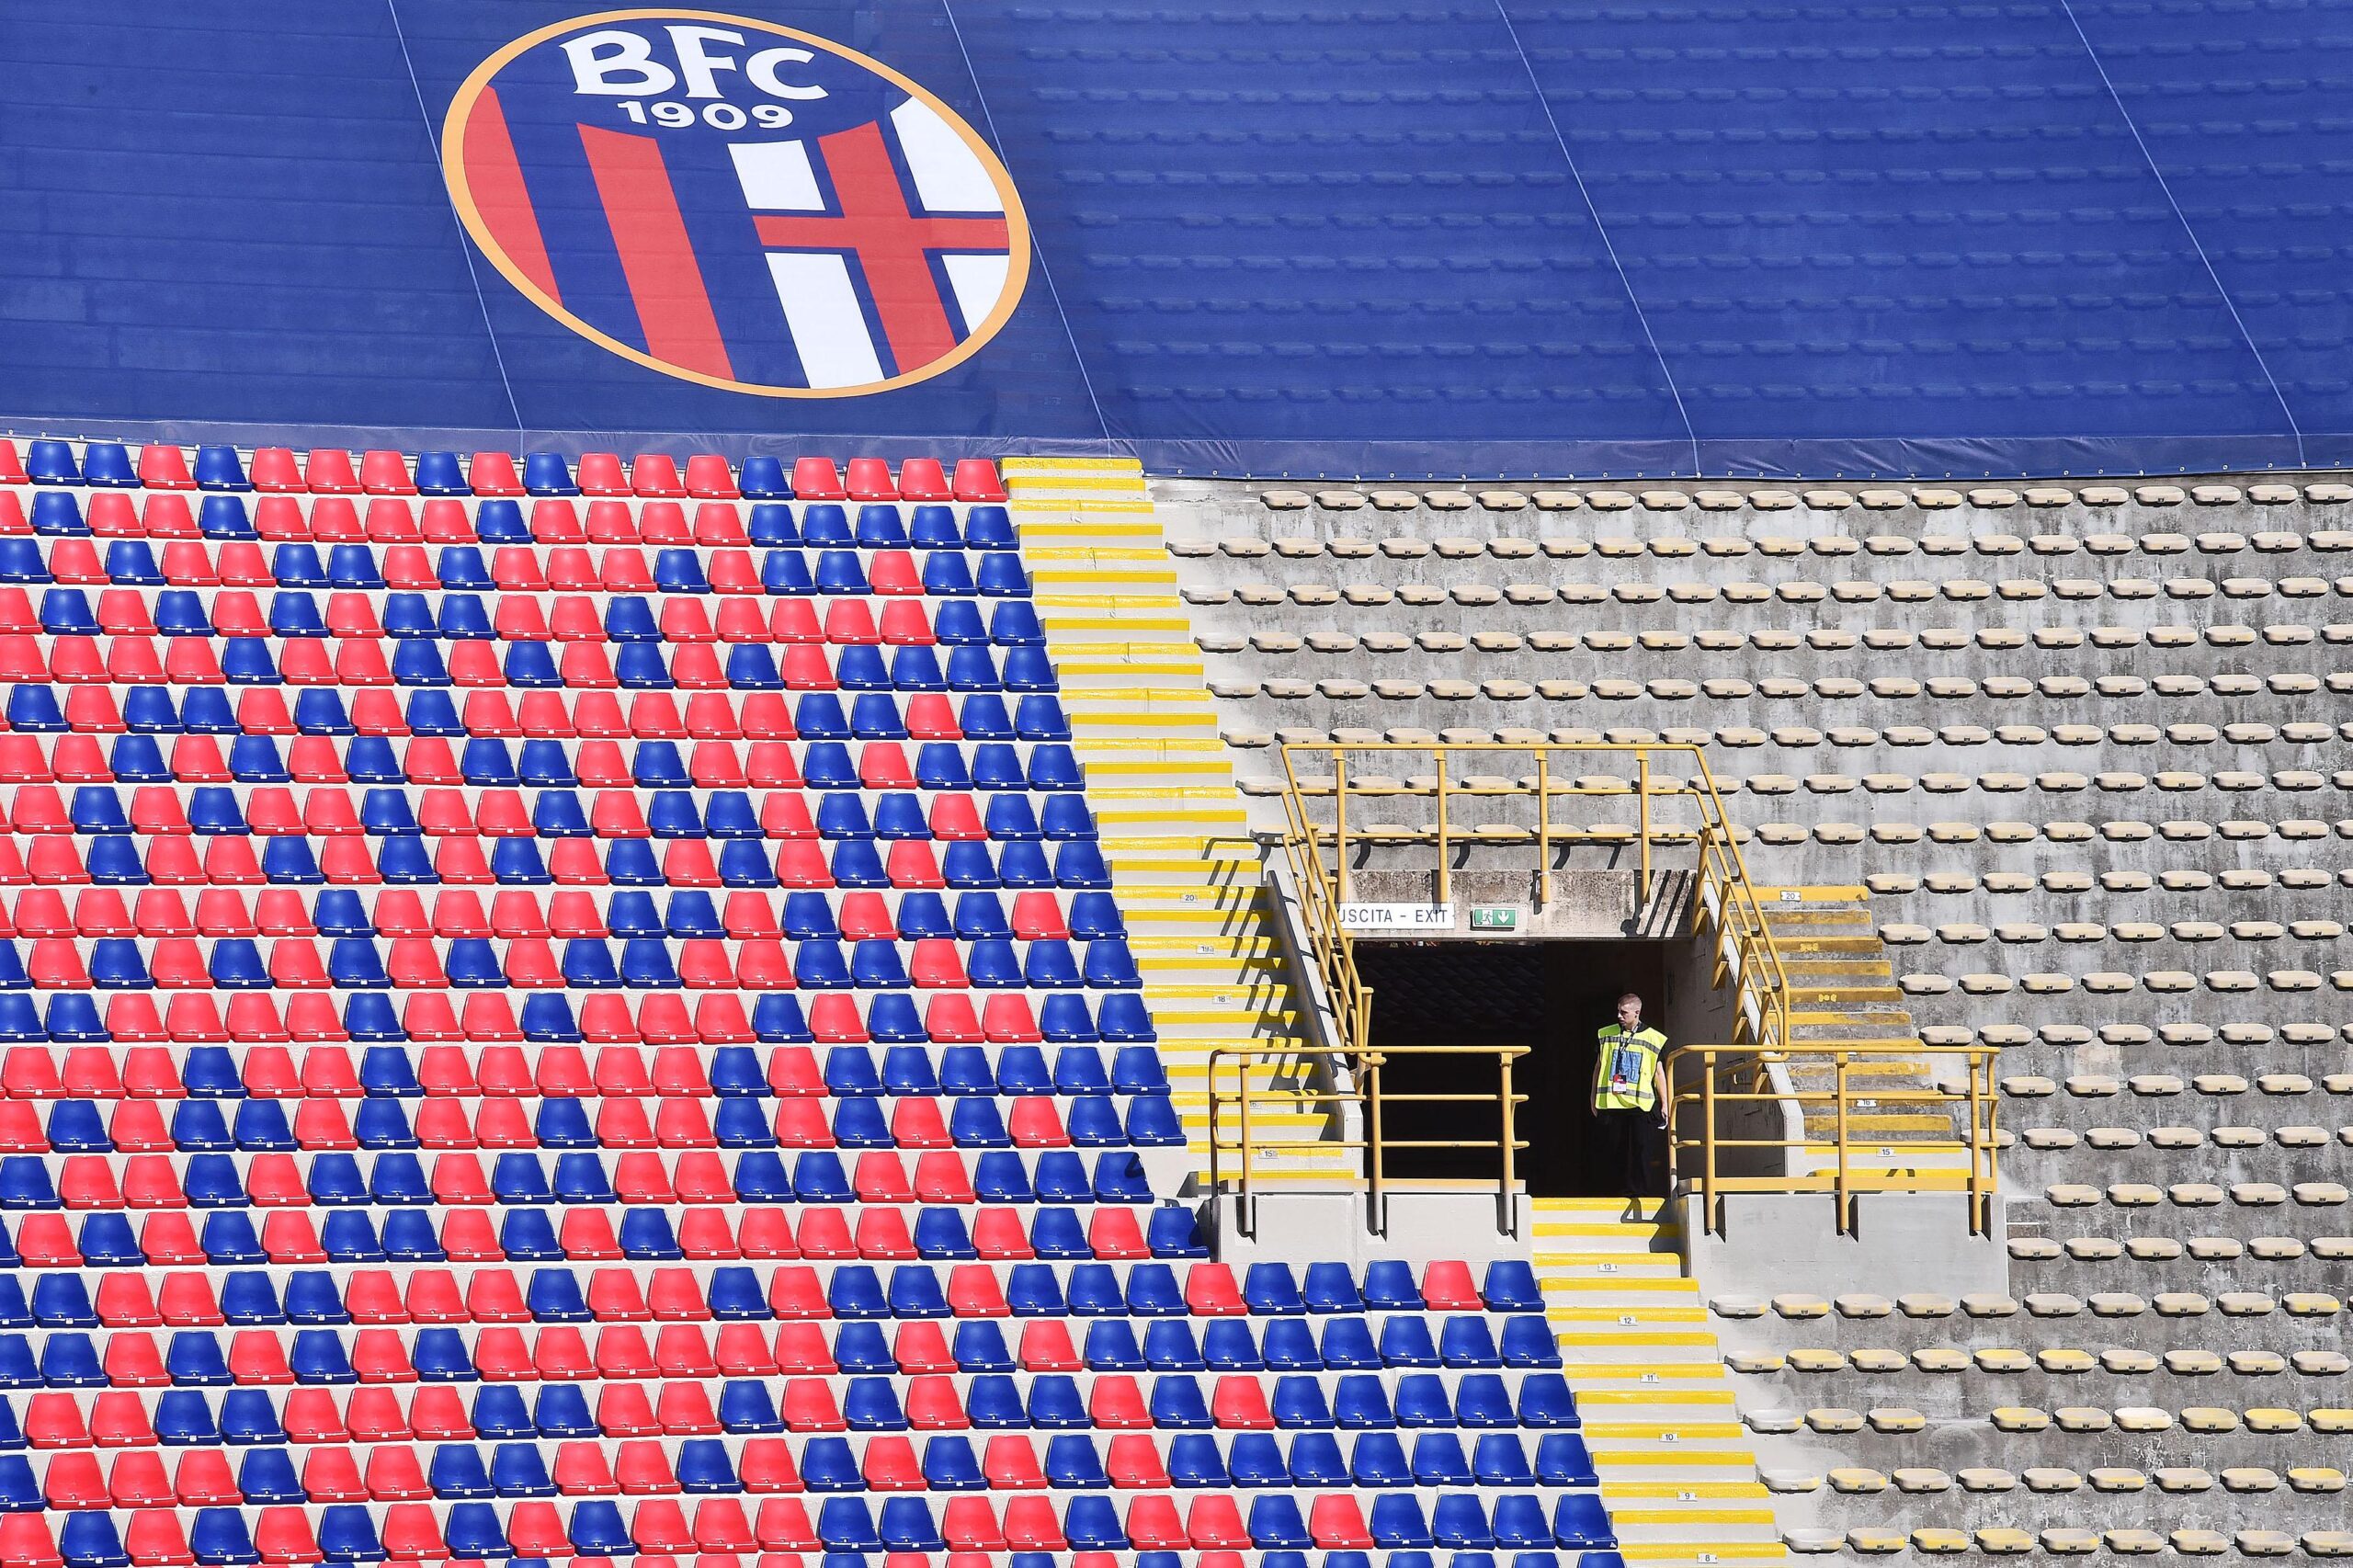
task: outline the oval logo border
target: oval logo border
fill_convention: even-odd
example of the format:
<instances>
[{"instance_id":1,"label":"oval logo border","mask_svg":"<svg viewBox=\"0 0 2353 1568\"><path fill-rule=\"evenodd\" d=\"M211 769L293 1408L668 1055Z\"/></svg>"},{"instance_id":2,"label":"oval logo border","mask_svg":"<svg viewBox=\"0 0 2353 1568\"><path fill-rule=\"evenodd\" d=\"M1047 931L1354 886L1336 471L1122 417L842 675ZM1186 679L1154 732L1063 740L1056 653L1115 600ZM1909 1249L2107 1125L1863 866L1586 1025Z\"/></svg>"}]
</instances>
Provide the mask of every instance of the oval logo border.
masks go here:
<instances>
[{"instance_id":1,"label":"oval logo border","mask_svg":"<svg viewBox=\"0 0 2353 1568\"><path fill-rule=\"evenodd\" d=\"M441 161L446 189L458 216L479 250L519 292L574 333L625 358L674 379L748 395L792 399L841 399L870 395L916 384L958 368L988 344L1012 317L1026 291L1033 250L1029 224L1016 185L1004 163L959 112L932 92L886 63L828 39L779 24L726 13L667 8L640 8L587 14L540 28L502 46L475 67L456 90L442 121ZM582 28L607 22L696 21L744 28L819 48L872 72L924 103L957 131L989 173L1004 205L1009 240L1007 283L993 311L955 350L922 367L881 381L844 387L805 388L727 381L670 364L615 338L575 314L541 290L493 241L464 176L464 143L467 123L483 91L507 63L537 46Z\"/></svg>"}]
</instances>

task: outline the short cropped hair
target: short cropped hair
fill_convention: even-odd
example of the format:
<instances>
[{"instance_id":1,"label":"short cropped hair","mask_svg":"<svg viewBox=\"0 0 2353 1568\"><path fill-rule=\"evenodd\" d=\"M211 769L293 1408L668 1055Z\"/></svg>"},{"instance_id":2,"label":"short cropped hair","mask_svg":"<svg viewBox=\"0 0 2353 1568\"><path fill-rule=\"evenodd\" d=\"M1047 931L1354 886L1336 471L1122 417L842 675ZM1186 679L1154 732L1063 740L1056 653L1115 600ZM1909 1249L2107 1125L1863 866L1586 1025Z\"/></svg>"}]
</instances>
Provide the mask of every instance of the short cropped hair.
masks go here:
<instances>
[{"instance_id":1,"label":"short cropped hair","mask_svg":"<svg viewBox=\"0 0 2353 1568\"><path fill-rule=\"evenodd\" d=\"M1615 1000L1615 1004L1622 1004L1625 1000L1631 999L1641 1004L1644 1000L1640 993L1630 990L1620 994Z\"/></svg>"}]
</instances>

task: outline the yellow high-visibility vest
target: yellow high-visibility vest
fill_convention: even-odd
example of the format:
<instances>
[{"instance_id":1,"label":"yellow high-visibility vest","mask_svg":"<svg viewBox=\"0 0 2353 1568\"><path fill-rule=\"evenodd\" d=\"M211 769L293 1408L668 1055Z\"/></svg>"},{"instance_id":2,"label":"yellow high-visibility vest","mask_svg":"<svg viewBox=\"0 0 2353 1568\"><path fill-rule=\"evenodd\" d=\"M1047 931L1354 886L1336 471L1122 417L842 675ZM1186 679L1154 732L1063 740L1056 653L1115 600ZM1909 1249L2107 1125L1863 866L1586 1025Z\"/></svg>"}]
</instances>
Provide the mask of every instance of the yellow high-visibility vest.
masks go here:
<instances>
[{"instance_id":1,"label":"yellow high-visibility vest","mask_svg":"<svg viewBox=\"0 0 2353 1568\"><path fill-rule=\"evenodd\" d=\"M1599 1028L1592 1104L1596 1110L1654 1110L1656 1107L1655 1083L1658 1061L1667 1041L1664 1034L1650 1027L1628 1032L1616 1023Z\"/></svg>"}]
</instances>

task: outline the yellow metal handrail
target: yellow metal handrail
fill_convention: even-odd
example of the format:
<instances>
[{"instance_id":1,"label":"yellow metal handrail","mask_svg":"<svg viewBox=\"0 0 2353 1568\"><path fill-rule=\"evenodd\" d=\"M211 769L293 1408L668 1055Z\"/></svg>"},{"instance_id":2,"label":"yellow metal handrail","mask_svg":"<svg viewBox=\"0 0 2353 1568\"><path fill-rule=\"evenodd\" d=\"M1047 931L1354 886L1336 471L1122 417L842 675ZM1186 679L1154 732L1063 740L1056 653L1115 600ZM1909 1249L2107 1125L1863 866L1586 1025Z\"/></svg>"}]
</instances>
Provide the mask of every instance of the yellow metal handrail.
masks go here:
<instances>
[{"instance_id":1,"label":"yellow metal handrail","mask_svg":"<svg viewBox=\"0 0 2353 1568\"><path fill-rule=\"evenodd\" d=\"M1416 794L1435 795L1437 903L1449 903L1452 849L1465 842L1493 843L1457 832L1449 801L1460 797L1492 799L1500 791L1466 786L1448 763L1460 756L1529 758L1533 780L1500 793L1535 795L1536 907L1551 902L1554 843L1631 843L1638 852L1637 914L1651 896L1654 846L1690 846L1695 855L1693 930L1711 920L1719 934L1712 981L1734 991L1734 1042L1771 1050L1790 1042L1788 976L1728 812L1699 746L1668 743L1289 743L1280 747L1285 772L1286 847L1296 882L1311 953L1329 995L1343 1051L1369 1047L1371 997L1356 967L1352 937L1339 918L1349 892L1351 844L1365 841L1350 825L1350 801L1389 797L1399 791L1351 779L1350 758L1360 755L1432 756L1435 781ZM1558 830L1551 822L1551 802L1558 797L1619 797L1632 794L1639 820L1632 829ZM1634 780L1555 782L1553 760L1563 755L1631 757ZM1690 801L1697 821L1660 824L1653 801ZM1301 764L1313 759L1329 764L1331 783L1304 778ZM1652 770L1658 758L1687 767L1689 777L1659 778ZM1329 798L1332 824L1316 821L1309 802Z\"/></svg>"},{"instance_id":2,"label":"yellow metal handrail","mask_svg":"<svg viewBox=\"0 0 2353 1568\"><path fill-rule=\"evenodd\" d=\"M1990 1233L1996 1181L1997 1097L1993 1078L1996 1048L1983 1046L1868 1045L1811 1041L1774 1049L1693 1044L1671 1050L1666 1058L1673 1088L1667 1140L1671 1178L1693 1182L1709 1231L1721 1231L1722 1198L1735 1192L1832 1194L1839 1233L1854 1232L1857 1197L1865 1192L1950 1191L1956 1173L1965 1192L1972 1234ZM1927 1107L1948 1114L1966 1102L1966 1120L1958 1137L1885 1142L1857 1134L1854 1119L1895 1106ZM1719 1125L1720 1112L1745 1106L1830 1111L1829 1136L1750 1136L1731 1134ZM1889 1088L1868 1083L1858 1092L1852 1072L1858 1066L1916 1063L1929 1072L1938 1060L1961 1060L1967 1073L1965 1088L1931 1083L1924 1087ZM1828 1167L1728 1175L1722 1168L1726 1153L1743 1150L1776 1152L1781 1165L1820 1150L1834 1156ZM1770 1081L1773 1066L1827 1069L1832 1082L1817 1089ZM1852 1153L1856 1144L1877 1145L1879 1164L1859 1167ZM1694 1061L1698 1073L1677 1073Z\"/></svg>"},{"instance_id":3,"label":"yellow metal handrail","mask_svg":"<svg viewBox=\"0 0 2353 1568\"><path fill-rule=\"evenodd\" d=\"M1499 1231L1518 1234L1518 1153L1529 1145L1518 1135L1517 1110L1529 1097L1513 1087L1513 1064L1530 1051L1529 1046L1395 1045L1340 1053L1350 1070L1346 1082L1322 1091L1253 1083L1252 1065L1267 1061L1298 1062L1301 1053L1293 1046L1222 1046L1209 1054L1210 1177L1212 1193L1234 1192L1242 1200L1242 1225L1255 1227L1252 1200L1271 1174L1260 1168L1268 1156L1311 1150L1361 1150L1370 1228L1384 1231L1388 1155L1394 1151L1445 1148L1498 1151ZM1501 1109L1496 1138L1395 1139L1384 1131L1384 1111L1390 1107L1430 1104L1493 1104ZM1396 1092L1384 1087L1381 1070L1392 1057L1477 1057L1494 1061L1497 1085L1493 1091ZM1361 1135L1331 1137L1321 1124L1295 1132L1259 1119L1258 1112L1294 1113L1307 1107L1349 1107L1358 1108Z\"/></svg>"}]
</instances>

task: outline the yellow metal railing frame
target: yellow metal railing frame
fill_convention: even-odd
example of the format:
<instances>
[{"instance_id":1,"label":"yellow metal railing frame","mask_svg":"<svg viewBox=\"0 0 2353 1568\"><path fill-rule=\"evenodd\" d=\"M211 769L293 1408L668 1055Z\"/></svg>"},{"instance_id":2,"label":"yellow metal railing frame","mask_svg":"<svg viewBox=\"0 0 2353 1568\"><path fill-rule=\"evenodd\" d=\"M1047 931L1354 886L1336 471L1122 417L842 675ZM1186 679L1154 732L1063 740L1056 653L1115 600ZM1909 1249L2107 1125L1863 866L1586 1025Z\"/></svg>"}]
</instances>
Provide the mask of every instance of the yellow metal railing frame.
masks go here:
<instances>
[{"instance_id":1,"label":"yellow metal railing frame","mask_svg":"<svg viewBox=\"0 0 2353 1568\"><path fill-rule=\"evenodd\" d=\"M1395 794L1395 790L1351 788L1348 762L1357 755L1433 756L1435 811L1437 903L1450 902L1452 850L1475 839L1456 831L1449 803L1463 796L1493 800L1495 790L1467 789L1448 764L1455 756L1529 757L1534 765L1532 788L1509 792L1533 795L1538 805L1533 839L1537 909L1552 901L1553 846L1585 842L1631 843L1638 855L1637 914L1652 893L1654 846L1692 846L1696 856L1692 929L1712 920L1721 936L1712 980L1734 990L1734 1042L1772 1050L1790 1040L1788 976L1730 815L1700 747L1682 743L1289 743L1280 747L1285 776L1286 847L1298 888L1311 954L1328 991L1343 1050L1361 1051L1370 1045L1370 993L1355 966L1352 937L1339 917L1349 893L1351 836L1349 802ZM1556 831L1551 821L1551 801L1563 797L1618 798L1631 794L1638 822L1631 834ZM1555 782L1553 758L1562 756L1631 757L1635 767L1631 788ZM1654 801L1688 801L1697 808L1697 821L1661 824L1654 818ZM1310 757L1329 762L1331 785L1303 782L1301 763ZM1330 825L1315 821L1308 802L1324 798L1334 802ZM1688 778L1653 773L1659 758L1688 767Z\"/></svg>"},{"instance_id":2,"label":"yellow metal railing frame","mask_svg":"<svg viewBox=\"0 0 2353 1568\"><path fill-rule=\"evenodd\" d=\"M1990 1226L1995 1179L1991 1048L1799 1042L1791 1031L1790 973L1741 848L1740 836L1700 747L1684 743L1490 742L1287 743L1283 745L1285 838L1309 953L1330 999L1339 1056L1354 1062L1370 1052L1371 992L1355 964L1354 938L1340 917L1350 892L1351 848L1367 842L1394 842L1351 827L1351 803L1399 795L1393 784L1366 789L1349 771L1356 756L1428 756L1434 765L1429 782L1401 791L1435 801L1436 903L1450 903L1453 850L1463 843L1501 849L1510 842L1461 832L1459 801L1534 795L1537 822L1531 834L1537 909L1552 902L1554 846L1601 844L1631 846L1637 858L1636 915L1648 906L1654 889L1654 848L1688 849L1692 855L1692 932L1714 927L1712 984L1733 993L1731 1042L1682 1048L1670 1055L1704 1060L1696 1098L1704 1114L1695 1137L1669 1140L1679 1176L1685 1149L1699 1150L1698 1185L1711 1230L1721 1222L1721 1197L1733 1191L1831 1192L1842 1233L1853 1228L1855 1196L1863 1191L1934 1190L1937 1178L1856 1168L1849 1123L1856 1098L1950 1104L1955 1096L1944 1089L1850 1091L1849 1067L1860 1062L1895 1062L1960 1055L1968 1059L1969 1133L1964 1139L1899 1144L1920 1154L1962 1153L1972 1233ZM1829 1172L1727 1177L1720 1168L1719 1153L1736 1148L1775 1146L1773 1141L1719 1138L1714 1112L1726 1104L1834 1105L1836 1162ZM1555 798L1622 798L1632 796L1638 821L1630 828L1555 829L1550 818ZM1534 774L1502 790L1463 783L1461 758L1530 758ZM1824 1060L1836 1069L1830 1090L1775 1090L1768 1082L1771 1063ZM1565 756L1631 758L1633 778L1556 782L1555 759ZM1747 1089L1721 1089L1716 1080L1734 1062L1752 1073ZM1689 804L1691 820L1659 822L1654 802ZM1310 806L1329 801L1330 822L1318 821ZM1654 771L1664 761L1685 771L1681 777ZM1328 778L1303 771L1318 762L1329 768Z\"/></svg>"},{"instance_id":3,"label":"yellow metal railing frame","mask_svg":"<svg viewBox=\"0 0 2353 1568\"><path fill-rule=\"evenodd\" d=\"M1862 1193L1939 1190L1933 1175L1899 1167L1906 1156L1959 1157L1972 1234L1990 1233L1996 1181L1998 1096L1993 1076L1998 1048L1987 1046L1859 1046L1833 1042L1793 1043L1770 1051L1716 1045L1687 1045L1672 1049L1665 1057L1673 1090L1667 1140L1671 1180L1689 1179L1700 1201L1708 1231L1721 1233L1722 1197L1740 1192L1827 1193L1834 1197L1838 1233L1850 1235L1855 1228L1857 1197ZM1834 1122L1829 1144L1836 1163L1825 1169L1733 1176L1720 1169L1725 1153L1737 1150L1805 1151L1824 1146L1812 1137L1731 1137L1718 1128L1719 1112L1744 1104L1805 1109L1830 1107ZM1968 1119L1962 1137L1886 1143L1853 1133L1851 1123L1866 1099L1873 1112L1900 1105L1929 1106L1945 1112L1965 1100ZM1851 1070L1859 1063L1916 1061L1930 1066L1938 1059L1964 1063L1966 1088L1854 1086ZM1769 1082L1772 1065L1802 1066L1810 1062L1832 1069L1829 1087L1778 1086ZM1878 1144L1888 1169L1858 1169L1852 1153L1857 1144ZM1685 1112L1697 1112L1698 1131L1684 1131ZM1677 1074L1681 1063L1699 1062L1697 1074Z\"/></svg>"},{"instance_id":4,"label":"yellow metal railing frame","mask_svg":"<svg viewBox=\"0 0 2353 1568\"><path fill-rule=\"evenodd\" d=\"M1529 1144L1518 1135L1518 1109L1529 1097L1513 1087L1513 1063L1531 1051L1528 1046L1409 1045L1342 1052L1350 1071L1347 1081L1322 1090L1253 1084L1251 1068L1261 1062L1298 1062L1302 1054L1292 1046L1221 1046L1209 1053L1209 1147L1211 1192L1232 1191L1243 1200L1243 1226L1255 1227L1251 1201L1270 1177L1260 1167L1267 1157L1286 1152L1340 1149L1361 1150L1370 1225L1376 1233L1385 1229L1384 1196L1389 1184L1388 1155L1396 1151L1436 1148L1492 1149L1499 1153L1498 1231L1518 1233L1518 1154ZM1497 1138L1396 1139L1384 1130L1385 1108L1405 1104L1495 1104L1501 1111ZM1382 1085L1382 1070L1391 1057L1476 1057L1495 1062L1497 1086L1493 1091L1394 1092ZM1361 1136L1332 1138L1320 1127L1300 1134L1268 1127L1256 1112L1294 1113L1307 1107L1343 1108L1358 1108Z\"/></svg>"}]
</instances>

